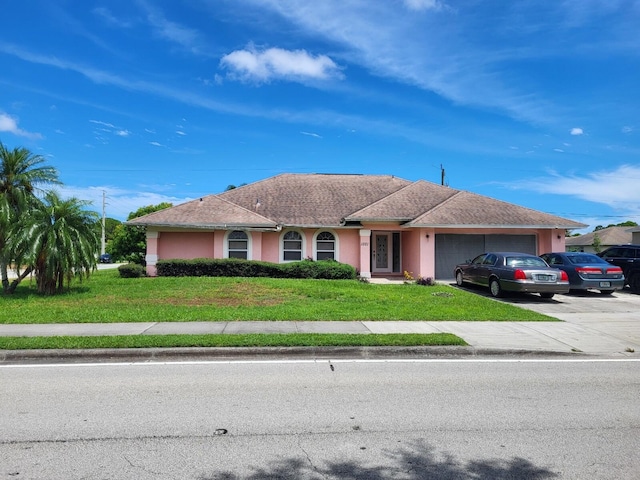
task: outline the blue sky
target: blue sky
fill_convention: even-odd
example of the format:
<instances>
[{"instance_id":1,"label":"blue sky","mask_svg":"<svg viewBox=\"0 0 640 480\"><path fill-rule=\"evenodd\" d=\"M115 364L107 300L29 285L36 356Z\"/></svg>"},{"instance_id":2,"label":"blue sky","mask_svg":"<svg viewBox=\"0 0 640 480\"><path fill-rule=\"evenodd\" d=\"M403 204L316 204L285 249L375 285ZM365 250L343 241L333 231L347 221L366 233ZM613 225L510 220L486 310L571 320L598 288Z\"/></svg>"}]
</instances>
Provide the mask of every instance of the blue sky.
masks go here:
<instances>
[{"instance_id":1,"label":"blue sky","mask_svg":"<svg viewBox=\"0 0 640 480\"><path fill-rule=\"evenodd\" d=\"M140 207L167 201L175 204L285 172L391 174L410 180L440 181L443 167L447 185L583 222L590 227L640 219L640 2L636 0L487 1L483 0L174 0L25 0L4 5L0 42L0 140L9 147L23 146L43 156L59 170L65 195L93 201L97 212L102 210L102 194L106 191L106 215L121 220Z\"/></svg>"}]
</instances>

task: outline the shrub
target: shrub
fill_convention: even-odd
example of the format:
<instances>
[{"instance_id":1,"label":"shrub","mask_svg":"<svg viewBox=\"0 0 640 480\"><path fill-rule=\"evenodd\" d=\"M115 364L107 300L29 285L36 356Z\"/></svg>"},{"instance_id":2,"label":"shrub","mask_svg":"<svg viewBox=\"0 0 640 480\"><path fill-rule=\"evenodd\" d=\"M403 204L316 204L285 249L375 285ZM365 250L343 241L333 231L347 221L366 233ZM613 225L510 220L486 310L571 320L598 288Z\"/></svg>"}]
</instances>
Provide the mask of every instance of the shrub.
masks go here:
<instances>
[{"instance_id":1,"label":"shrub","mask_svg":"<svg viewBox=\"0 0 640 480\"><path fill-rule=\"evenodd\" d=\"M156 268L159 276L199 276L250 277L295 278L342 279L356 279L356 270L349 265L330 260L315 261L307 260L282 264L278 264L267 262L228 258L230 259L200 259L186 260L178 259L157 261Z\"/></svg>"},{"instance_id":2,"label":"shrub","mask_svg":"<svg viewBox=\"0 0 640 480\"><path fill-rule=\"evenodd\" d=\"M142 277L147 275L145 269L142 265L135 263L130 263L119 266L118 269L119 273L122 278L137 278Z\"/></svg>"},{"instance_id":3,"label":"shrub","mask_svg":"<svg viewBox=\"0 0 640 480\"><path fill-rule=\"evenodd\" d=\"M412 272L404 271L405 284L416 283L414 284L425 286L433 286L437 284L434 279L430 277L426 277L418 276L418 279L414 278Z\"/></svg>"}]
</instances>

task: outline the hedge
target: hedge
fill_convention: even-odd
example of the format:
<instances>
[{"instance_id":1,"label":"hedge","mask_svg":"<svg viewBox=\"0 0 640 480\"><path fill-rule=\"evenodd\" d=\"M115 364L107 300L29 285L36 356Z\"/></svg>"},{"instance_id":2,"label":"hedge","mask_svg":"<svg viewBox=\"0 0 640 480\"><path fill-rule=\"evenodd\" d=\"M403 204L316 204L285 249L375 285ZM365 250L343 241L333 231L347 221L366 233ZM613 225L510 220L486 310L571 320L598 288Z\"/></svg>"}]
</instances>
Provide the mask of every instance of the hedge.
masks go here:
<instances>
[{"instance_id":1,"label":"hedge","mask_svg":"<svg viewBox=\"0 0 640 480\"><path fill-rule=\"evenodd\" d=\"M124 278L137 278L142 277L147 275L145 269L142 265L134 263L129 263L127 264L119 265L118 269L120 276Z\"/></svg>"},{"instance_id":2,"label":"hedge","mask_svg":"<svg viewBox=\"0 0 640 480\"><path fill-rule=\"evenodd\" d=\"M177 259L161 260L157 262L156 267L158 276L197 276L220 277L256 277L289 278L342 279L356 279L356 270L352 266L331 260L323 260L319 261L307 260L278 264L267 262L231 258L225 259L201 259Z\"/></svg>"}]
</instances>

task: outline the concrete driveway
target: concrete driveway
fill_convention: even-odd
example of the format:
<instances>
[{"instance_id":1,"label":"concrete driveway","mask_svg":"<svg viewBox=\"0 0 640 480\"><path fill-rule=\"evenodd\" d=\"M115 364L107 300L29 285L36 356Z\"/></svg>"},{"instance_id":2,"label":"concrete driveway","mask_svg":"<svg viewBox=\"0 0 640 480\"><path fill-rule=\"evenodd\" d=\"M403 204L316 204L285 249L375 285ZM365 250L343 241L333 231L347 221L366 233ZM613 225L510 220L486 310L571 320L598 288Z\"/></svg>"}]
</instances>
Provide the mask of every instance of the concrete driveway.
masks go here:
<instances>
[{"instance_id":1,"label":"concrete driveway","mask_svg":"<svg viewBox=\"0 0 640 480\"><path fill-rule=\"evenodd\" d=\"M499 300L508 303L559 319L567 323L559 326L529 324L541 333L554 337L580 350L599 353L612 352L620 352L632 348L636 353L640 352L640 295L634 294L627 288L610 295L602 295L595 291L562 295L556 295L551 299L542 299L539 295L527 294L513 294ZM469 287L465 290L489 297L488 289L479 287Z\"/></svg>"}]
</instances>

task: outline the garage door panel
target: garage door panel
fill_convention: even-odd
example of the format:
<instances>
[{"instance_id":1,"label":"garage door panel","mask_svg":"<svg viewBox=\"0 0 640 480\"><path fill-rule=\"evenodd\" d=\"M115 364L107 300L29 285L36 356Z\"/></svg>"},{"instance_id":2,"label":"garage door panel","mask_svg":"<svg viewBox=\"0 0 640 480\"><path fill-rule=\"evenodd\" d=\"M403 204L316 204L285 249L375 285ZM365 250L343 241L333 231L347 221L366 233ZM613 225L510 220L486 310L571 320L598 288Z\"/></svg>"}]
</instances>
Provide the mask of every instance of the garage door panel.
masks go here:
<instances>
[{"instance_id":1,"label":"garage door panel","mask_svg":"<svg viewBox=\"0 0 640 480\"><path fill-rule=\"evenodd\" d=\"M479 234L435 234L436 241L435 250L436 254L435 263L435 273L436 279L453 279L453 271L456 265L471 259L480 254L489 251L515 251L534 254L537 252L535 235L527 235L493 234L489 235Z\"/></svg>"},{"instance_id":2,"label":"garage door panel","mask_svg":"<svg viewBox=\"0 0 640 480\"><path fill-rule=\"evenodd\" d=\"M468 260L484 252L484 235L437 234L435 250L436 254L435 267L435 274L436 278L447 279L453 278L453 271L455 266Z\"/></svg>"}]
</instances>

